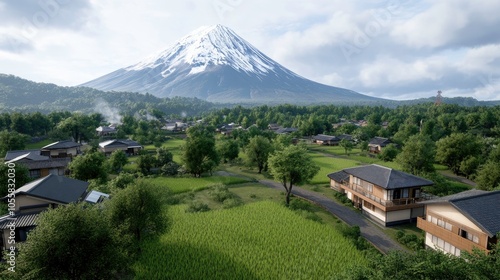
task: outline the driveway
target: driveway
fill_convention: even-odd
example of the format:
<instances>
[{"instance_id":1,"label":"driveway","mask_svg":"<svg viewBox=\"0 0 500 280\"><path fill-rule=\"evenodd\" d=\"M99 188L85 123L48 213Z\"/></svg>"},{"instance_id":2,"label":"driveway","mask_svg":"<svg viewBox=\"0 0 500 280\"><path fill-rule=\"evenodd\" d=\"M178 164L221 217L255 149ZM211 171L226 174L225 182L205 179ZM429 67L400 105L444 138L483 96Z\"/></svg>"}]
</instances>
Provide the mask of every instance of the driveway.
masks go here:
<instances>
[{"instance_id":1,"label":"driveway","mask_svg":"<svg viewBox=\"0 0 500 280\"><path fill-rule=\"evenodd\" d=\"M356 225L360 227L361 235L376 247L380 251L385 254L392 250L408 251L404 248L398 242L392 239L380 229L380 227L374 224L361 214L356 212L352 209L324 196L323 194L318 193L293 186L292 193L296 196L309 200L321 206L334 215L349 225L354 226ZM270 180L259 180L260 183L267 186L284 191L283 187L280 183Z\"/></svg>"}]
</instances>

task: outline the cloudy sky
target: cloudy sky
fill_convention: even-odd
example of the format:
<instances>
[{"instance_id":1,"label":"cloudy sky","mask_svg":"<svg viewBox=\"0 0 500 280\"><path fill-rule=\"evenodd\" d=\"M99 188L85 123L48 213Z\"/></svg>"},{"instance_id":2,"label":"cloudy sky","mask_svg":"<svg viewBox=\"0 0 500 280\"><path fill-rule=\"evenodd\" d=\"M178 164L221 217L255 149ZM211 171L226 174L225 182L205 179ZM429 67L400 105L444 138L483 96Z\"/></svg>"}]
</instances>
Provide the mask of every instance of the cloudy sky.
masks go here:
<instances>
[{"instance_id":1,"label":"cloudy sky","mask_svg":"<svg viewBox=\"0 0 500 280\"><path fill-rule=\"evenodd\" d=\"M166 48L185 35L203 25L224 24L270 57L296 73L312 80L330 85L348 88L369 95L394 99L409 99L434 96L439 89L446 97L462 96L473 97L480 100L500 100L500 0L443 0L439 1L381 0L362 1L328 0L305 1L301 0L145 0L141 1L97 0L0 0L0 73L13 74L33 81L53 83L64 86L78 85L120 68L128 66Z\"/></svg>"}]
</instances>

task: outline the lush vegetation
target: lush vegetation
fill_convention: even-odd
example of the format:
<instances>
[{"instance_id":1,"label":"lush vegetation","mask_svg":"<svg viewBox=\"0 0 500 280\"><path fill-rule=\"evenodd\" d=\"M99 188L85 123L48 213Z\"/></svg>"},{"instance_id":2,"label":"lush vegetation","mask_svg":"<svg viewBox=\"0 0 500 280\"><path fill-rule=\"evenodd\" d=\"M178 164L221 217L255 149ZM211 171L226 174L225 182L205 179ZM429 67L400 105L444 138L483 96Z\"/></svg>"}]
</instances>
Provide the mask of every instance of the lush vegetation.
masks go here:
<instances>
[{"instance_id":1,"label":"lush vegetation","mask_svg":"<svg viewBox=\"0 0 500 280\"><path fill-rule=\"evenodd\" d=\"M249 204L228 210L221 210L198 213L185 213L186 205L173 206L169 212L172 225L168 233L157 239L147 241L144 246L145 250L135 267L138 279L156 279L160 278L171 279L327 279L336 274L349 269L349 264L356 263L363 265L367 262L363 255L337 231L330 226L307 220L274 202L264 201Z\"/></svg>"}]
</instances>

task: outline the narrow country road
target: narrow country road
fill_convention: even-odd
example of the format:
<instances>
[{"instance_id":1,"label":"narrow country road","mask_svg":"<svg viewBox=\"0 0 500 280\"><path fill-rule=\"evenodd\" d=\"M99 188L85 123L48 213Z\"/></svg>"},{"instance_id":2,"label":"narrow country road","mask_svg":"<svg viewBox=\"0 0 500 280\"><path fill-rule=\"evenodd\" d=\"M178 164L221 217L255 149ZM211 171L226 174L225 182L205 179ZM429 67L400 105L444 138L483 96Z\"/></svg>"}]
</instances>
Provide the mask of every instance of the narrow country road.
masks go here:
<instances>
[{"instance_id":1,"label":"narrow country road","mask_svg":"<svg viewBox=\"0 0 500 280\"><path fill-rule=\"evenodd\" d=\"M378 226L367 220L367 218L351 209L332 200L319 193L299 188L300 187L293 186L292 193L297 196L311 201L323 207L332 214L345 222L349 225L354 226L356 225L360 227L361 235L370 242L378 249L385 254L392 250L397 250L408 251L399 244L399 243L387 236ZM283 186L279 183L271 180L259 180L259 183L280 190L284 190Z\"/></svg>"}]
</instances>

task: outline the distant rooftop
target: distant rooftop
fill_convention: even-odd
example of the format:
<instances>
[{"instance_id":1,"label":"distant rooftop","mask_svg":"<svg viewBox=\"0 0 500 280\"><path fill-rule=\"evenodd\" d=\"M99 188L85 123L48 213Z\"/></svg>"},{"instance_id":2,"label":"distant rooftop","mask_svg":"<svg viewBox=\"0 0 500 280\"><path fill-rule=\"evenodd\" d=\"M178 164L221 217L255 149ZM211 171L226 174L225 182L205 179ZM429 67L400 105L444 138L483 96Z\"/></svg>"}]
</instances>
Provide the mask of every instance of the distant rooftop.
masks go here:
<instances>
[{"instance_id":1,"label":"distant rooftop","mask_svg":"<svg viewBox=\"0 0 500 280\"><path fill-rule=\"evenodd\" d=\"M79 143L77 143L71 140L65 140L63 141L58 141L45 146L41 148L41 150L45 150L62 149L66 149L83 146Z\"/></svg>"},{"instance_id":2,"label":"distant rooftop","mask_svg":"<svg viewBox=\"0 0 500 280\"><path fill-rule=\"evenodd\" d=\"M15 191L16 196L24 194L66 204L79 201L87 189L89 183L87 182L52 174L31 182L21 187Z\"/></svg>"}]
</instances>

